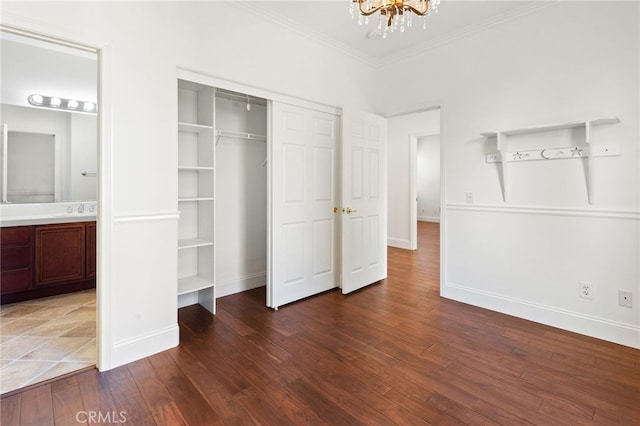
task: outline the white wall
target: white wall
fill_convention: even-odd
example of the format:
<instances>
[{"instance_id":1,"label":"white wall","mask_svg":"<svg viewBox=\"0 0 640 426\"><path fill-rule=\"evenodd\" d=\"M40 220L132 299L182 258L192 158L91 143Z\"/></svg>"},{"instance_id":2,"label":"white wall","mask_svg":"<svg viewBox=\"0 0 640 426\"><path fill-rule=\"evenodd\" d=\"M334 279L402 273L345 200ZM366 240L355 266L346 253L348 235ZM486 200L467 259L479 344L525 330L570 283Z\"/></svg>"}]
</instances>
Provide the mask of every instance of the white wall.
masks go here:
<instances>
[{"instance_id":1,"label":"white wall","mask_svg":"<svg viewBox=\"0 0 640 426\"><path fill-rule=\"evenodd\" d=\"M401 248L410 248L411 227L416 225L410 222L410 209L415 207L415 202L412 198L410 192L411 171L410 140L412 136L440 133L440 109L422 112L406 114L389 118L388 125L388 245Z\"/></svg>"},{"instance_id":2,"label":"white wall","mask_svg":"<svg viewBox=\"0 0 640 426\"><path fill-rule=\"evenodd\" d=\"M105 185L112 188L112 193L103 193L100 218L102 261L99 268L103 332L100 369L109 369L178 344L176 285L177 267L177 147L176 68L181 67L248 85L332 105L346 104L365 109L373 103L374 70L360 62L279 26L271 24L240 6L224 2L3 2L2 19L4 23L80 42L94 40L108 47L109 55L105 64L108 80L109 128L102 130L111 136L101 151L111 169L99 171Z\"/></svg>"},{"instance_id":3,"label":"white wall","mask_svg":"<svg viewBox=\"0 0 640 426\"><path fill-rule=\"evenodd\" d=\"M440 222L440 216L440 139L439 135L431 135L418 138L417 143L417 204L418 212L417 216L419 221Z\"/></svg>"},{"instance_id":4,"label":"white wall","mask_svg":"<svg viewBox=\"0 0 640 426\"><path fill-rule=\"evenodd\" d=\"M97 173L97 119L96 115L88 114L69 114L71 135L70 139L71 151L70 167L71 195L70 199L82 201L96 201L97 177L93 176L83 176L82 172L93 173Z\"/></svg>"},{"instance_id":5,"label":"white wall","mask_svg":"<svg viewBox=\"0 0 640 426\"><path fill-rule=\"evenodd\" d=\"M560 2L514 20L426 51L422 55L384 65L379 71L385 75L403 75L403 79L396 81L392 93L382 93L377 105L380 110L395 111L417 105L425 99L442 99L443 110L441 131L445 182L443 222L444 254L441 292L443 296L619 343L640 348L640 302L631 309L618 306L618 289L633 290L634 300L640 299L640 239L639 88L639 4L635 2L607 2L607 8L592 2ZM502 201L498 164L485 164L484 155L496 150L495 141L482 138L481 132L602 117L619 116L620 124L599 127L594 134L595 144L620 144L621 156L595 160L595 203L591 205L587 202L585 171L581 160L569 160L511 163L511 189L513 196L507 203ZM541 133L515 141L522 147L533 146L543 148L569 146L580 141L583 135L577 131ZM592 300L578 297L578 282L591 281L596 289ZM473 192L475 205L465 204L465 192ZM426 71L432 84L413 84L423 80Z\"/></svg>"}]
</instances>

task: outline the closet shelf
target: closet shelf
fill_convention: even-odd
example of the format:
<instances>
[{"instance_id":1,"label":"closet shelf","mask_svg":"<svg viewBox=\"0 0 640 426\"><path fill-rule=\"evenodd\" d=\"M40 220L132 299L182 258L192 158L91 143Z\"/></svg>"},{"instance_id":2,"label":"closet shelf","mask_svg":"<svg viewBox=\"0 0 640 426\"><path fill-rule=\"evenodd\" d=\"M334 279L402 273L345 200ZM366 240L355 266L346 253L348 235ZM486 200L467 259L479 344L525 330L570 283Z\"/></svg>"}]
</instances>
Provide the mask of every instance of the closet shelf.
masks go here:
<instances>
[{"instance_id":1,"label":"closet shelf","mask_svg":"<svg viewBox=\"0 0 640 426\"><path fill-rule=\"evenodd\" d=\"M178 249L185 249L201 247L212 246L215 244L211 241L199 238L190 238L188 239L182 239L178 240Z\"/></svg>"},{"instance_id":2,"label":"closet shelf","mask_svg":"<svg viewBox=\"0 0 640 426\"><path fill-rule=\"evenodd\" d=\"M215 132L217 137L216 144L220 137L225 137L239 139L251 140L263 142L267 142L267 137L264 135L250 133L233 131L225 130L219 130Z\"/></svg>"},{"instance_id":3,"label":"closet shelf","mask_svg":"<svg viewBox=\"0 0 640 426\"><path fill-rule=\"evenodd\" d=\"M186 197L182 198L178 198L178 202L188 202L207 201L213 201L216 199L213 197Z\"/></svg>"},{"instance_id":4,"label":"closet shelf","mask_svg":"<svg viewBox=\"0 0 640 426\"><path fill-rule=\"evenodd\" d=\"M214 283L199 276L194 276L190 277L182 278L178 280L178 295L186 294L205 289L209 288L214 287Z\"/></svg>"},{"instance_id":5,"label":"closet shelf","mask_svg":"<svg viewBox=\"0 0 640 426\"><path fill-rule=\"evenodd\" d=\"M203 133L212 132L214 126L191 123L182 122L178 122L178 128L179 132L200 134Z\"/></svg>"},{"instance_id":6,"label":"closet shelf","mask_svg":"<svg viewBox=\"0 0 640 426\"><path fill-rule=\"evenodd\" d=\"M216 169L214 167L206 166L178 166L178 170L185 171L212 171Z\"/></svg>"}]
</instances>

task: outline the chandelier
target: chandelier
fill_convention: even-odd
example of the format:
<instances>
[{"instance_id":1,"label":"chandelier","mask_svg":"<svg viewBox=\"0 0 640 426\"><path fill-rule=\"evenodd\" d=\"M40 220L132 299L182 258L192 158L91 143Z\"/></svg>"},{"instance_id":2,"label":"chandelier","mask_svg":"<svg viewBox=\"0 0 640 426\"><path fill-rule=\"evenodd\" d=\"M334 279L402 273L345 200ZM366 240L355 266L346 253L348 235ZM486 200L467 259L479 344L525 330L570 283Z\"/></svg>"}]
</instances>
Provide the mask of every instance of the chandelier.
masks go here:
<instances>
[{"instance_id":1,"label":"chandelier","mask_svg":"<svg viewBox=\"0 0 640 426\"><path fill-rule=\"evenodd\" d=\"M350 12L353 19L355 16L355 4L358 3L359 16L358 21L360 25L369 23L369 17L375 13L380 12L378 26L378 30L382 32L382 37L386 38L388 30L393 32L399 28L400 32L404 32L406 27L413 27L413 14L423 17L423 28L426 28L426 21L425 17L430 15L432 11L437 12L437 8L441 0L351 0L351 5Z\"/></svg>"}]
</instances>

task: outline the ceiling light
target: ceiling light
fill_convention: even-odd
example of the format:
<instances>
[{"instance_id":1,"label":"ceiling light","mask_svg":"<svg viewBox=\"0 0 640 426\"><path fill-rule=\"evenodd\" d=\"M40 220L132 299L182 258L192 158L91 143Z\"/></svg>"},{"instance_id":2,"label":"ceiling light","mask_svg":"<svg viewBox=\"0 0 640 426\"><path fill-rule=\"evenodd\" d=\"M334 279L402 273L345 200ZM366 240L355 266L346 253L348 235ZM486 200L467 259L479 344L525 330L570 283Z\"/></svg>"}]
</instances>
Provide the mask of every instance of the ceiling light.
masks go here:
<instances>
[{"instance_id":1,"label":"ceiling light","mask_svg":"<svg viewBox=\"0 0 640 426\"><path fill-rule=\"evenodd\" d=\"M37 107L75 112L96 113L96 104L88 101L81 101L73 99L66 99L57 97L47 96L36 94L30 94L27 99L29 104ZM83 107L80 109L80 104Z\"/></svg>"},{"instance_id":2,"label":"ceiling light","mask_svg":"<svg viewBox=\"0 0 640 426\"><path fill-rule=\"evenodd\" d=\"M437 12L437 8L441 0L351 0L350 12L353 19L355 16L355 5L357 2L359 15L358 20L359 24L368 24L370 16L380 11L378 26L378 31L382 32L382 37L386 39L388 31L394 32L399 29L400 32L404 32L406 27L413 27L413 14L424 17L429 16L432 11ZM423 28L426 28L426 19L423 19Z\"/></svg>"}]
</instances>

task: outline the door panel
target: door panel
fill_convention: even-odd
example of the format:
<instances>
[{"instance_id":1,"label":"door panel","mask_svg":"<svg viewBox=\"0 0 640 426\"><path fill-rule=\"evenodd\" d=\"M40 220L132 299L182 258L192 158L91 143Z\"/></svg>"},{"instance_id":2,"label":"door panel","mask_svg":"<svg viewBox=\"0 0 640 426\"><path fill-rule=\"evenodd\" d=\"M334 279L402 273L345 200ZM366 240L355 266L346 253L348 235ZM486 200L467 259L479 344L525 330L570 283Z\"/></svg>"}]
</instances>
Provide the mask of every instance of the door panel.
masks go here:
<instances>
[{"instance_id":1,"label":"door panel","mask_svg":"<svg viewBox=\"0 0 640 426\"><path fill-rule=\"evenodd\" d=\"M270 169L272 197L270 209L271 239L267 305L274 308L338 286L337 256L339 245L336 222L337 215L333 210L337 205L336 153L339 130L339 118L335 115L272 101L272 112Z\"/></svg>"},{"instance_id":2,"label":"door panel","mask_svg":"<svg viewBox=\"0 0 640 426\"><path fill-rule=\"evenodd\" d=\"M342 171L342 262L344 266L342 272L342 285L343 293L348 293L385 278L387 273L386 233L387 210L386 181L386 119L372 114L349 110L343 110Z\"/></svg>"}]
</instances>

